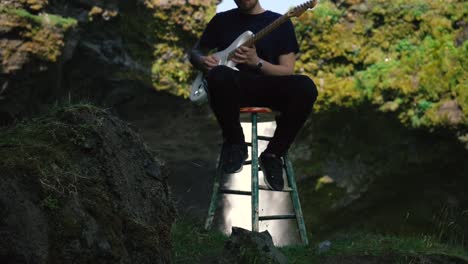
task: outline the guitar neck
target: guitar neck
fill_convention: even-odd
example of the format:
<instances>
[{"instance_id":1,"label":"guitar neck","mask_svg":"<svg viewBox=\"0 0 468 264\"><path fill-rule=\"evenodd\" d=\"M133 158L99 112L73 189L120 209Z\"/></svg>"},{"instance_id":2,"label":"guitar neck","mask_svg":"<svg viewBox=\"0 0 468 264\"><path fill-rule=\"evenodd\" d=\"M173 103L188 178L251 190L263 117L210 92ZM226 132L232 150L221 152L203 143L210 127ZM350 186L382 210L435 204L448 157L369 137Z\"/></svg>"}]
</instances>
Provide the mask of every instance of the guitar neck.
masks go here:
<instances>
[{"instance_id":1,"label":"guitar neck","mask_svg":"<svg viewBox=\"0 0 468 264\"><path fill-rule=\"evenodd\" d=\"M283 15L272 23L253 36L247 41L243 45L247 46L251 46L254 45L260 40L289 19L289 17L285 15Z\"/></svg>"},{"instance_id":2,"label":"guitar neck","mask_svg":"<svg viewBox=\"0 0 468 264\"><path fill-rule=\"evenodd\" d=\"M283 15L277 19L272 23L253 36L249 39L243 44L240 46L252 46L254 45L260 40L289 19L288 15ZM237 49L236 49L229 53L228 59L231 59Z\"/></svg>"}]
</instances>

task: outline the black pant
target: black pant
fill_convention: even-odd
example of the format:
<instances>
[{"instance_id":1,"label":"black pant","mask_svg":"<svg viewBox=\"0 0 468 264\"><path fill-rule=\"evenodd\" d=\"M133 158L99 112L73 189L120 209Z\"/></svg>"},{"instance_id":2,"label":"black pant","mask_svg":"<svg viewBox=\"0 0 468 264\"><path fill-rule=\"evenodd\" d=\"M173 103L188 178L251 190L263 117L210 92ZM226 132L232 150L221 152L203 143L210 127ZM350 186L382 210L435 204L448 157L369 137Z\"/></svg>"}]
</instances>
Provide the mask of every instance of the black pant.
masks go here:
<instances>
[{"instance_id":1,"label":"black pant","mask_svg":"<svg viewBox=\"0 0 468 264\"><path fill-rule=\"evenodd\" d=\"M276 76L268 75L258 75L251 73L237 71L225 66L218 66L209 71L207 78L211 107L222 130L224 141L236 144L244 143L244 137L239 119L240 113L239 114L240 107L268 107L280 112L280 116L277 119L277 126L273 138L268 145L266 152L272 153L282 156L286 153L291 144L312 110L313 105L317 97L317 90L315 85L311 79L303 75Z\"/></svg>"}]
</instances>

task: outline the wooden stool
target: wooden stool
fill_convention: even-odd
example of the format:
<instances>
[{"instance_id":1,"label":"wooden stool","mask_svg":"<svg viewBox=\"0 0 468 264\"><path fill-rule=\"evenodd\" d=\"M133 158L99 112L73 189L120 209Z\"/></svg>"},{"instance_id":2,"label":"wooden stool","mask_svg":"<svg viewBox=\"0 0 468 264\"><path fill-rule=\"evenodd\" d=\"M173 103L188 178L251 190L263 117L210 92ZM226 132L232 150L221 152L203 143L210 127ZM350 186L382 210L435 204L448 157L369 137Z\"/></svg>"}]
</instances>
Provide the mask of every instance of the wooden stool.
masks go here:
<instances>
[{"instance_id":1,"label":"wooden stool","mask_svg":"<svg viewBox=\"0 0 468 264\"><path fill-rule=\"evenodd\" d=\"M259 232L259 221L290 219L296 219L298 226L301 239L304 245L308 245L308 240L304 221L296 185L292 164L289 159L287 153L283 158L283 165L286 170L287 180L291 188L284 189L279 192L290 192L295 214L283 215L259 216L259 190L270 191L274 191L265 186L259 186L258 179L258 173L259 169L258 160L258 140L270 141L271 137L257 135L257 130L258 114L263 113L272 113L272 110L268 108L258 107L249 107L240 109L240 113L248 113L251 115L252 133L252 143L247 143L251 148L251 160L246 161L244 165L251 165L251 191L232 190L220 188L220 179L223 174L223 172L219 161L217 168L213 186L213 191L207 218L205 224L205 229L208 230L211 228L217 206L218 194L224 194L247 195L251 196L252 224L252 231Z\"/></svg>"}]
</instances>

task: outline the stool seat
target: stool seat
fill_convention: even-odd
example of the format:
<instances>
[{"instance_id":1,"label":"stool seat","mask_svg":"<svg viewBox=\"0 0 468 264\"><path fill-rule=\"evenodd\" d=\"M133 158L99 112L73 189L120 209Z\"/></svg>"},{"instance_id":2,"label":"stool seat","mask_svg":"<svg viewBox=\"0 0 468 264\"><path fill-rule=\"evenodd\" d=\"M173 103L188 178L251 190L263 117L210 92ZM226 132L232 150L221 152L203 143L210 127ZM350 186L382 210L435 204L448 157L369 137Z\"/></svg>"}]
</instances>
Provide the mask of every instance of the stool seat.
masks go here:
<instances>
[{"instance_id":1,"label":"stool seat","mask_svg":"<svg viewBox=\"0 0 468 264\"><path fill-rule=\"evenodd\" d=\"M265 107L243 107L241 108L240 109L240 113L269 113L273 112L272 109Z\"/></svg>"},{"instance_id":2,"label":"stool seat","mask_svg":"<svg viewBox=\"0 0 468 264\"><path fill-rule=\"evenodd\" d=\"M251 115L254 114L262 114L258 116L257 122L268 122L275 121L275 118L278 113L270 108L264 107L241 107L240 110L240 121L243 122L251 122Z\"/></svg>"}]
</instances>

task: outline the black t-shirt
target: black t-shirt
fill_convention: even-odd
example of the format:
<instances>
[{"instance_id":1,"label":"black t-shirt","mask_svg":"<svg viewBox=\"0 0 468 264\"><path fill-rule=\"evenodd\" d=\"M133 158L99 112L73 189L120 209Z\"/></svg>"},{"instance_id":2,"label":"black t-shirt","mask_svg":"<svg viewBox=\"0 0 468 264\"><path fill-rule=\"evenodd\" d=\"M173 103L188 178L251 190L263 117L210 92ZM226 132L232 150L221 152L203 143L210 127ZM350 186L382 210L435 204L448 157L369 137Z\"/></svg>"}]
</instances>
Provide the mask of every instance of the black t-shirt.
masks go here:
<instances>
[{"instance_id":1,"label":"black t-shirt","mask_svg":"<svg viewBox=\"0 0 468 264\"><path fill-rule=\"evenodd\" d=\"M253 15L245 14L236 9L234 9L216 14L208 24L200 40L200 48L206 50L216 49L219 51L226 49L236 38L246 31L249 30L256 34L282 15L271 11L266 11L262 13ZM257 55L262 59L273 64L279 64L279 56L293 52L297 53L299 49L292 22L288 19L287 21L261 39L256 44ZM250 70L242 64L236 66L241 70Z\"/></svg>"}]
</instances>

